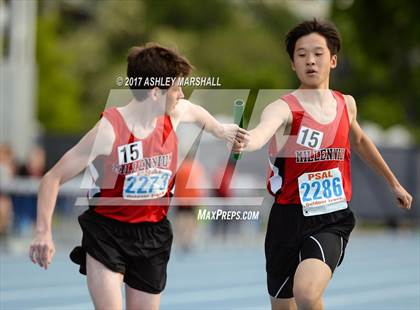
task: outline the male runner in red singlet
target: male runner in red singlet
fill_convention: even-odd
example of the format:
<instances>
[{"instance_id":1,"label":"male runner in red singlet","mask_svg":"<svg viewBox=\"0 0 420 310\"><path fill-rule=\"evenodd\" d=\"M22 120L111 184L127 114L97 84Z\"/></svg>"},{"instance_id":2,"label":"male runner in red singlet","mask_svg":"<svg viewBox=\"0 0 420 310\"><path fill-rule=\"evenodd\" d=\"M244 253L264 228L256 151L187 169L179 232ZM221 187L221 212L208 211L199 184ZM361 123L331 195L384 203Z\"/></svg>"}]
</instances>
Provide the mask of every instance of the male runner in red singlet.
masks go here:
<instances>
[{"instance_id":1,"label":"male runner in red singlet","mask_svg":"<svg viewBox=\"0 0 420 310\"><path fill-rule=\"evenodd\" d=\"M250 131L250 138L234 145L234 151L251 151L259 149L271 139L269 150L271 171L268 188L275 197L275 202L270 213L265 243L267 282L272 309L323 309L322 295L330 280L335 268L341 263L349 236L355 224L354 216L348 206L351 196L350 157L350 145L369 166L385 178L396 198L398 206L407 209L411 207L412 197L400 184L383 159L375 146L360 127L356 119L356 106L354 98L329 89L330 70L337 66L337 54L340 48L340 37L334 25L313 20L301 23L289 32L286 38L286 48L292 63L292 67L301 83L298 89L269 104L262 113L260 122L256 128Z\"/></svg>"},{"instance_id":2,"label":"male runner in red singlet","mask_svg":"<svg viewBox=\"0 0 420 310\"><path fill-rule=\"evenodd\" d=\"M235 137L242 135L246 132L233 124L222 125L204 109L185 100L179 83L155 87L146 86L146 78L171 78L186 77L193 68L186 59L175 52L155 44L148 44L142 47L134 47L128 56L127 77L136 83L131 86L134 98L124 107L105 109L100 120L80 141L77 145L67 152L43 178L39 189L36 230L29 254L32 261L47 269L55 252L51 228L52 217L60 185L77 175L90 164L95 165L99 176L96 182L100 189L94 204L78 218L83 232L82 245L71 252L71 259L80 265L80 272L87 275L88 288L96 309L122 309L121 284L125 281L126 309L159 309L160 293L164 288L166 281L166 270L172 242L172 229L166 217L168 211L169 197L177 167L177 137L174 131L180 122L194 122L215 136L233 143Z\"/></svg>"}]
</instances>

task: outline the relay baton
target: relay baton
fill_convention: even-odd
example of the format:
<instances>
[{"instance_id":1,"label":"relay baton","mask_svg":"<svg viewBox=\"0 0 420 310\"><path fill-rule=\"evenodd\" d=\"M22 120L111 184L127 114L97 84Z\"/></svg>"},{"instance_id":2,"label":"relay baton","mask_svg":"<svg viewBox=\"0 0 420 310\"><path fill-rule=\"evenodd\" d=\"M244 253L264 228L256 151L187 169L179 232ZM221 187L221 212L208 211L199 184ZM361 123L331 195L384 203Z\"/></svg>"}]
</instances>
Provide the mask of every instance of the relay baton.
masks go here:
<instances>
[{"instance_id":1,"label":"relay baton","mask_svg":"<svg viewBox=\"0 0 420 310\"><path fill-rule=\"evenodd\" d=\"M243 100L241 99L236 99L234 102L233 106L234 122L236 124L240 127L242 128L243 126L243 119L244 109L245 105ZM235 160L239 160L241 156L241 154L239 153L236 153L232 155Z\"/></svg>"}]
</instances>

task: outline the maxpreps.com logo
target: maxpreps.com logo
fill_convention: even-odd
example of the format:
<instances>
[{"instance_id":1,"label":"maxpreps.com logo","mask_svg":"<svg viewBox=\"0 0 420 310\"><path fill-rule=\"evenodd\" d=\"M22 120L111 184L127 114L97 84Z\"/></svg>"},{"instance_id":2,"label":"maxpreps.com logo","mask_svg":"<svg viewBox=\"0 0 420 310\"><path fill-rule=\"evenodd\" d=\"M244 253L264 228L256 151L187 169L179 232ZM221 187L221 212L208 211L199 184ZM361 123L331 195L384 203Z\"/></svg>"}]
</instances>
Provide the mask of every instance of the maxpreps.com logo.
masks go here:
<instances>
[{"instance_id":1,"label":"maxpreps.com logo","mask_svg":"<svg viewBox=\"0 0 420 310\"><path fill-rule=\"evenodd\" d=\"M197 220L258 220L259 218L259 211L251 211L231 210L225 210L219 209L210 211L206 209L199 209L198 211Z\"/></svg>"}]
</instances>

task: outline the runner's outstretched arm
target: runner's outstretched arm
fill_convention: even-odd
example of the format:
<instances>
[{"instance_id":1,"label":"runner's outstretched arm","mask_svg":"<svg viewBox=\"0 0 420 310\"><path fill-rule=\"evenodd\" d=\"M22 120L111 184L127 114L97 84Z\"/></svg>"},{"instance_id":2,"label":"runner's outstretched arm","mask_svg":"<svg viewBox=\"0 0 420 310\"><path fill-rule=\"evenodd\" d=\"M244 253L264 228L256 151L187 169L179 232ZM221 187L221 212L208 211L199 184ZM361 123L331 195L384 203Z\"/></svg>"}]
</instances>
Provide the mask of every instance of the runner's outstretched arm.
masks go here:
<instances>
[{"instance_id":1,"label":"runner's outstretched arm","mask_svg":"<svg viewBox=\"0 0 420 310\"><path fill-rule=\"evenodd\" d=\"M192 103L190 101L182 99L178 104L179 106L175 115L173 116L179 118L179 122L188 122L195 123L216 137L227 141L233 143L235 139L246 139L248 134L246 130L241 128L235 124L223 124L216 120L207 110L200 106Z\"/></svg>"},{"instance_id":2,"label":"runner's outstretched arm","mask_svg":"<svg viewBox=\"0 0 420 310\"><path fill-rule=\"evenodd\" d=\"M380 175L383 176L389 185L397 200L397 205L402 208L407 209L411 209L412 197L404 188L400 183L384 160L373 142L365 133L361 128L357 121L357 109L355 101L352 96L346 95L345 97L351 123L350 130L350 139L351 147L366 163L370 167Z\"/></svg>"},{"instance_id":3,"label":"runner's outstretched arm","mask_svg":"<svg viewBox=\"0 0 420 310\"><path fill-rule=\"evenodd\" d=\"M36 263L43 268L47 269L55 252L51 228L52 218L60 185L61 185L78 174L84 169L99 155L105 155L110 153L114 137L114 133L111 125L104 117L83 138L60 159L54 167L45 174L41 181L38 193L37 210L37 216L35 232L35 236L30 246L29 256L33 263Z\"/></svg>"},{"instance_id":4,"label":"runner's outstretched arm","mask_svg":"<svg viewBox=\"0 0 420 310\"><path fill-rule=\"evenodd\" d=\"M268 142L271 137L273 137L277 130L286 123L290 113L290 110L287 105L283 100L279 99L266 106L262 113L259 124L253 129L249 131L248 139L245 139L235 143L233 147L233 151L238 152L244 151L249 152L255 151L260 149Z\"/></svg>"}]
</instances>

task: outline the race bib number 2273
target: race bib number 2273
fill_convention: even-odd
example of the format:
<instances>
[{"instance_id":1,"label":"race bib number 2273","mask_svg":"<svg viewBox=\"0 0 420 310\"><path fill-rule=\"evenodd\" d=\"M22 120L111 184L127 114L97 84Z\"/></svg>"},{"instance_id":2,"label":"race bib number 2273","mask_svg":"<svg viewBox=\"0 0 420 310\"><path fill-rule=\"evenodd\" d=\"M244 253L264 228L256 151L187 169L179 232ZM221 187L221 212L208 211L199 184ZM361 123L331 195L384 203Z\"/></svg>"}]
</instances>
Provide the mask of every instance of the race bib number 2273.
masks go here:
<instances>
[{"instance_id":1,"label":"race bib number 2273","mask_svg":"<svg viewBox=\"0 0 420 310\"><path fill-rule=\"evenodd\" d=\"M123 191L123 195L124 199L135 200L155 199L162 197L167 193L168 189L169 181L173 171L164 169L154 168L156 169L151 169L137 173L126 175L124 183Z\"/></svg>"}]
</instances>

